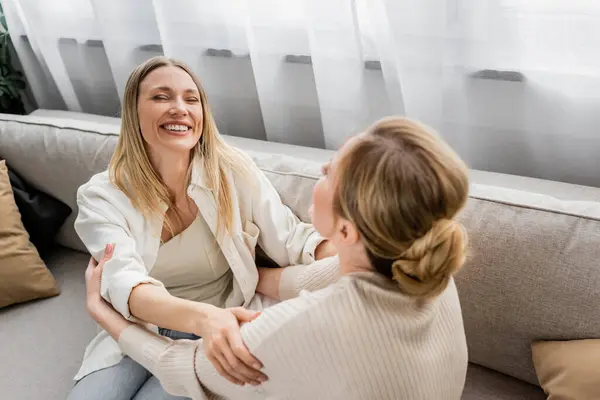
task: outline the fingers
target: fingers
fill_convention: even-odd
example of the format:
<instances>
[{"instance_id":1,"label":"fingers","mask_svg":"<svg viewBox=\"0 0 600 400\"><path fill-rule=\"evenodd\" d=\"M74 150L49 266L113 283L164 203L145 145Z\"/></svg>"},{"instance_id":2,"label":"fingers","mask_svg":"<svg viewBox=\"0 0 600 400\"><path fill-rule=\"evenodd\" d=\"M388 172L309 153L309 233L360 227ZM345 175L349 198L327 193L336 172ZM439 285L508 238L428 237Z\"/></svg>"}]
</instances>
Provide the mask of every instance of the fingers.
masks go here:
<instances>
[{"instance_id":1,"label":"fingers","mask_svg":"<svg viewBox=\"0 0 600 400\"><path fill-rule=\"evenodd\" d=\"M100 262L95 264L97 265L95 266L99 273L102 273L104 266L104 264L112 258L114 252L115 246L115 244L107 244L104 251L103 256Z\"/></svg>"},{"instance_id":2,"label":"fingers","mask_svg":"<svg viewBox=\"0 0 600 400\"><path fill-rule=\"evenodd\" d=\"M96 260L92 257L91 257L88 264L88 268L93 268L97 266L98 264Z\"/></svg>"},{"instance_id":3,"label":"fingers","mask_svg":"<svg viewBox=\"0 0 600 400\"><path fill-rule=\"evenodd\" d=\"M223 352L216 352L215 356L227 374L231 376L236 380L241 383L241 385L248 384L257 385L253 380L247 378L239 369L234 366L236 364L235 360L233 363L229 361L228 357L223 354Z\"/></svg>"},{"instance_id":4,"label":"fingers","mask_svg":"<svg viewBox=\"0 0 600 400\"><path fill-rule=\"evenodd\" d=\"M227 338L228 346L225 347L223 352L230 364L245 377L250 380L257 383L261 383L267 380L267 376L260 371L262 367L262 363L252 355L242 340L241 334L238 329L237 331L229 331Z\"/></svg>"},{"instance_id":5,"label":"fingers","mask_svg":"<svg viewBox=\"0 0 600 400\"><path fill-rule=\"evenodd\" d=\"M101 262L102 263L106 262L111 259L112 256L114 251L115 245L113 244L107 244L105 247L103 258Z\"/></svg>"},{"instance_id":6,"label":"fingers","mask_svg":"<svg viewBox=\"0 0 600 400\"><path fill-rule=\"evenodd\" d=\"M260 313L261 312L248 310L241 307L234 307L236 308L231 308L230 310L238 320L239 323L251 322L253 320L257 318L260 314Z\"/></svg>"},{"instance_id":7,"label":"fingers","mask_svg":"<svg viewBox=\"0 0 600 400\"><path fill-rule=\"evenodd\" d=\"M229 381L235 384L242 386L245 384L228 373L223 366L220 360L209 351L205 350L207 357L211 363L215 368L219 374Z\"/></svg>"}]
</instances>

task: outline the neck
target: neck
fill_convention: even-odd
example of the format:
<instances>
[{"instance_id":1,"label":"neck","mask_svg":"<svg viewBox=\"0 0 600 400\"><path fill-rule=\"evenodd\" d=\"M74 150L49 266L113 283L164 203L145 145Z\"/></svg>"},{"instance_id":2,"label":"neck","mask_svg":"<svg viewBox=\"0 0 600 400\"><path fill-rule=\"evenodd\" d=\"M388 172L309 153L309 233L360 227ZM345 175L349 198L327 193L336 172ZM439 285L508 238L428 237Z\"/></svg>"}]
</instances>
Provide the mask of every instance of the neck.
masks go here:
<instances>
[{"instance_id":1,"label":"neck","mask_svg":"<svg viewBox=\"0 0 600 400\"><path fill-rule=\"evenodd\" d=\"M352 273L361 272L372 272L373 270L367 257L364 251L351 251L347 252L339 252L340 270L340 276L347 275Z\"/></svg>"},{"instance_id":2,"label":"neck","mask_svg":"<svg viewBox=\"0 0 600 400\"><path fill-rule=\"evenodd\" d=\"M177 153L164 152L154 157L151 153L150 159L151 163L169 190L175 197L176 200L186 195L186 179L189 166L191 160L190 153L186 152L185 154Z\"/></svg>"}]
</instances>

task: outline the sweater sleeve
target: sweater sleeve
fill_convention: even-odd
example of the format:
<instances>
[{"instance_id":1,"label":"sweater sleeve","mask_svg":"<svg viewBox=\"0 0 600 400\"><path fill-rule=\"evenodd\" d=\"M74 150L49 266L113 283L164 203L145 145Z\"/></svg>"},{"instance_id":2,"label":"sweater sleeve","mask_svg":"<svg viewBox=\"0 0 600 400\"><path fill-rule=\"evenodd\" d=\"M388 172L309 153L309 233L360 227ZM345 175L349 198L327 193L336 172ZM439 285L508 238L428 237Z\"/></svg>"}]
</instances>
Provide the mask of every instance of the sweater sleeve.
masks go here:
<instances>
[{"instance_id":1,"label":"sweater sleeve","mask_svg":"<svg viewBox=\"0 0 600 400\"><path fill-rule=\"evenodd\" d=\"M301 321L314 302L307 298L300 297L287 302L280 303L263 311L260 317L242 327L242 334L245 344L265 365L264 373L274 377L258 387L235 385L219 375L205 355L201 341L179 340L174 341L151 332L138 325L134 325L126 329L121 335L118 342L123 352L139 363L159 379L166 391L172 395L189 397L193 399L210 399L217 398L257 400L267 398L271 395L284 394L294 378L283 371L292 371L293 359L285 355L298 351L289 337L293 334L294 326L303 325L308 321ZM310 346L301 350L309 351Z\"/></svg>"},{"instance_id":2,"label":"sweater sleeve","mask_svg":"<svg viewBox=\"0 0 600 400\"><path fill-rule=\"evenodd\" d=\"M339 277L339 258L335 256L317 261L307 265L300 265L290 266L283 268L281 275L279 288L280 300L285 300L297 297L303 289L312 292L324 288L337 281Z\"/></svg>"}]
</instances>

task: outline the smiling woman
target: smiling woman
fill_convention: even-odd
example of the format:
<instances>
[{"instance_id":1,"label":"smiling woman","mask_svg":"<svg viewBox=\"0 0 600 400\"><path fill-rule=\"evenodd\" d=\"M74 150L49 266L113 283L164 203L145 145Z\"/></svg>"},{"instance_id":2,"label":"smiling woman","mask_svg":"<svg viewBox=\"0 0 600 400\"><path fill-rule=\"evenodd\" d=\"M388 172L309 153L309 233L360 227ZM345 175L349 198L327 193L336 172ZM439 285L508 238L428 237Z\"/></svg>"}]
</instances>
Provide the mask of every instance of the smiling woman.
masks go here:
<instances>
[{"instance_id":1,"label":"smiling woman","mask_svg":"<svg viewBox=\"0 0 600 400\"><path fill-rule=\"evenodd\" d=\"M248 156L226 144L219 135L204 91L197 77L184 63L164 57L149 60L134 70L127 82L124 96L120 137L108 170L95 176L78 190L79 213L75 225L76 230L93 257L99 260L107 244L114 243L111 261L107 262L101 282L101 296L126 319L144 322L164 335L175 339L203 337L208 357L213 365L226 379L237 384L257 384L268 378L259 371L261 364L248 350L241 340L240 324L252 320L257 314L242 308L262 310L264 297L255 295L258 273L253 256L257 242L273 261L282 266L311 263L320 258L332 255L331 247L310 224L303 223L283 204L274 188ZM145 368L123 355L116 342L104 331L89 344L70 399L172 399ZM243 240L250 234L254 241Z\"/></svg>"}]
</instances>

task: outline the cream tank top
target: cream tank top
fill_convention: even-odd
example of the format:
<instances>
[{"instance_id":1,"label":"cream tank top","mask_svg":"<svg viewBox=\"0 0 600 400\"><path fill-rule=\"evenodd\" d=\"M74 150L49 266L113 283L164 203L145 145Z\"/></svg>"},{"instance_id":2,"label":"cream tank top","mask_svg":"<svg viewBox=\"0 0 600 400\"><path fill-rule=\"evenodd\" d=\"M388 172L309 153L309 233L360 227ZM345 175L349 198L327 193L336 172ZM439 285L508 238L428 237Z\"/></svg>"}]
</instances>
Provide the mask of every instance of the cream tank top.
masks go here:
<instances>
[{"instance_id":1,"label":"cream tank top","mask_svg":"<svg viewBox=\"0 0 600 400\"><path fill-rule=\"evenodd\" d=\"M213 234L204 219L199 214L194 221L182 232L160 246L155 264L148 275L162 282L169 293L174 296L188 300L206 303L223 308L233 286L233 274Z\"/></svg>"}]
</instances>

